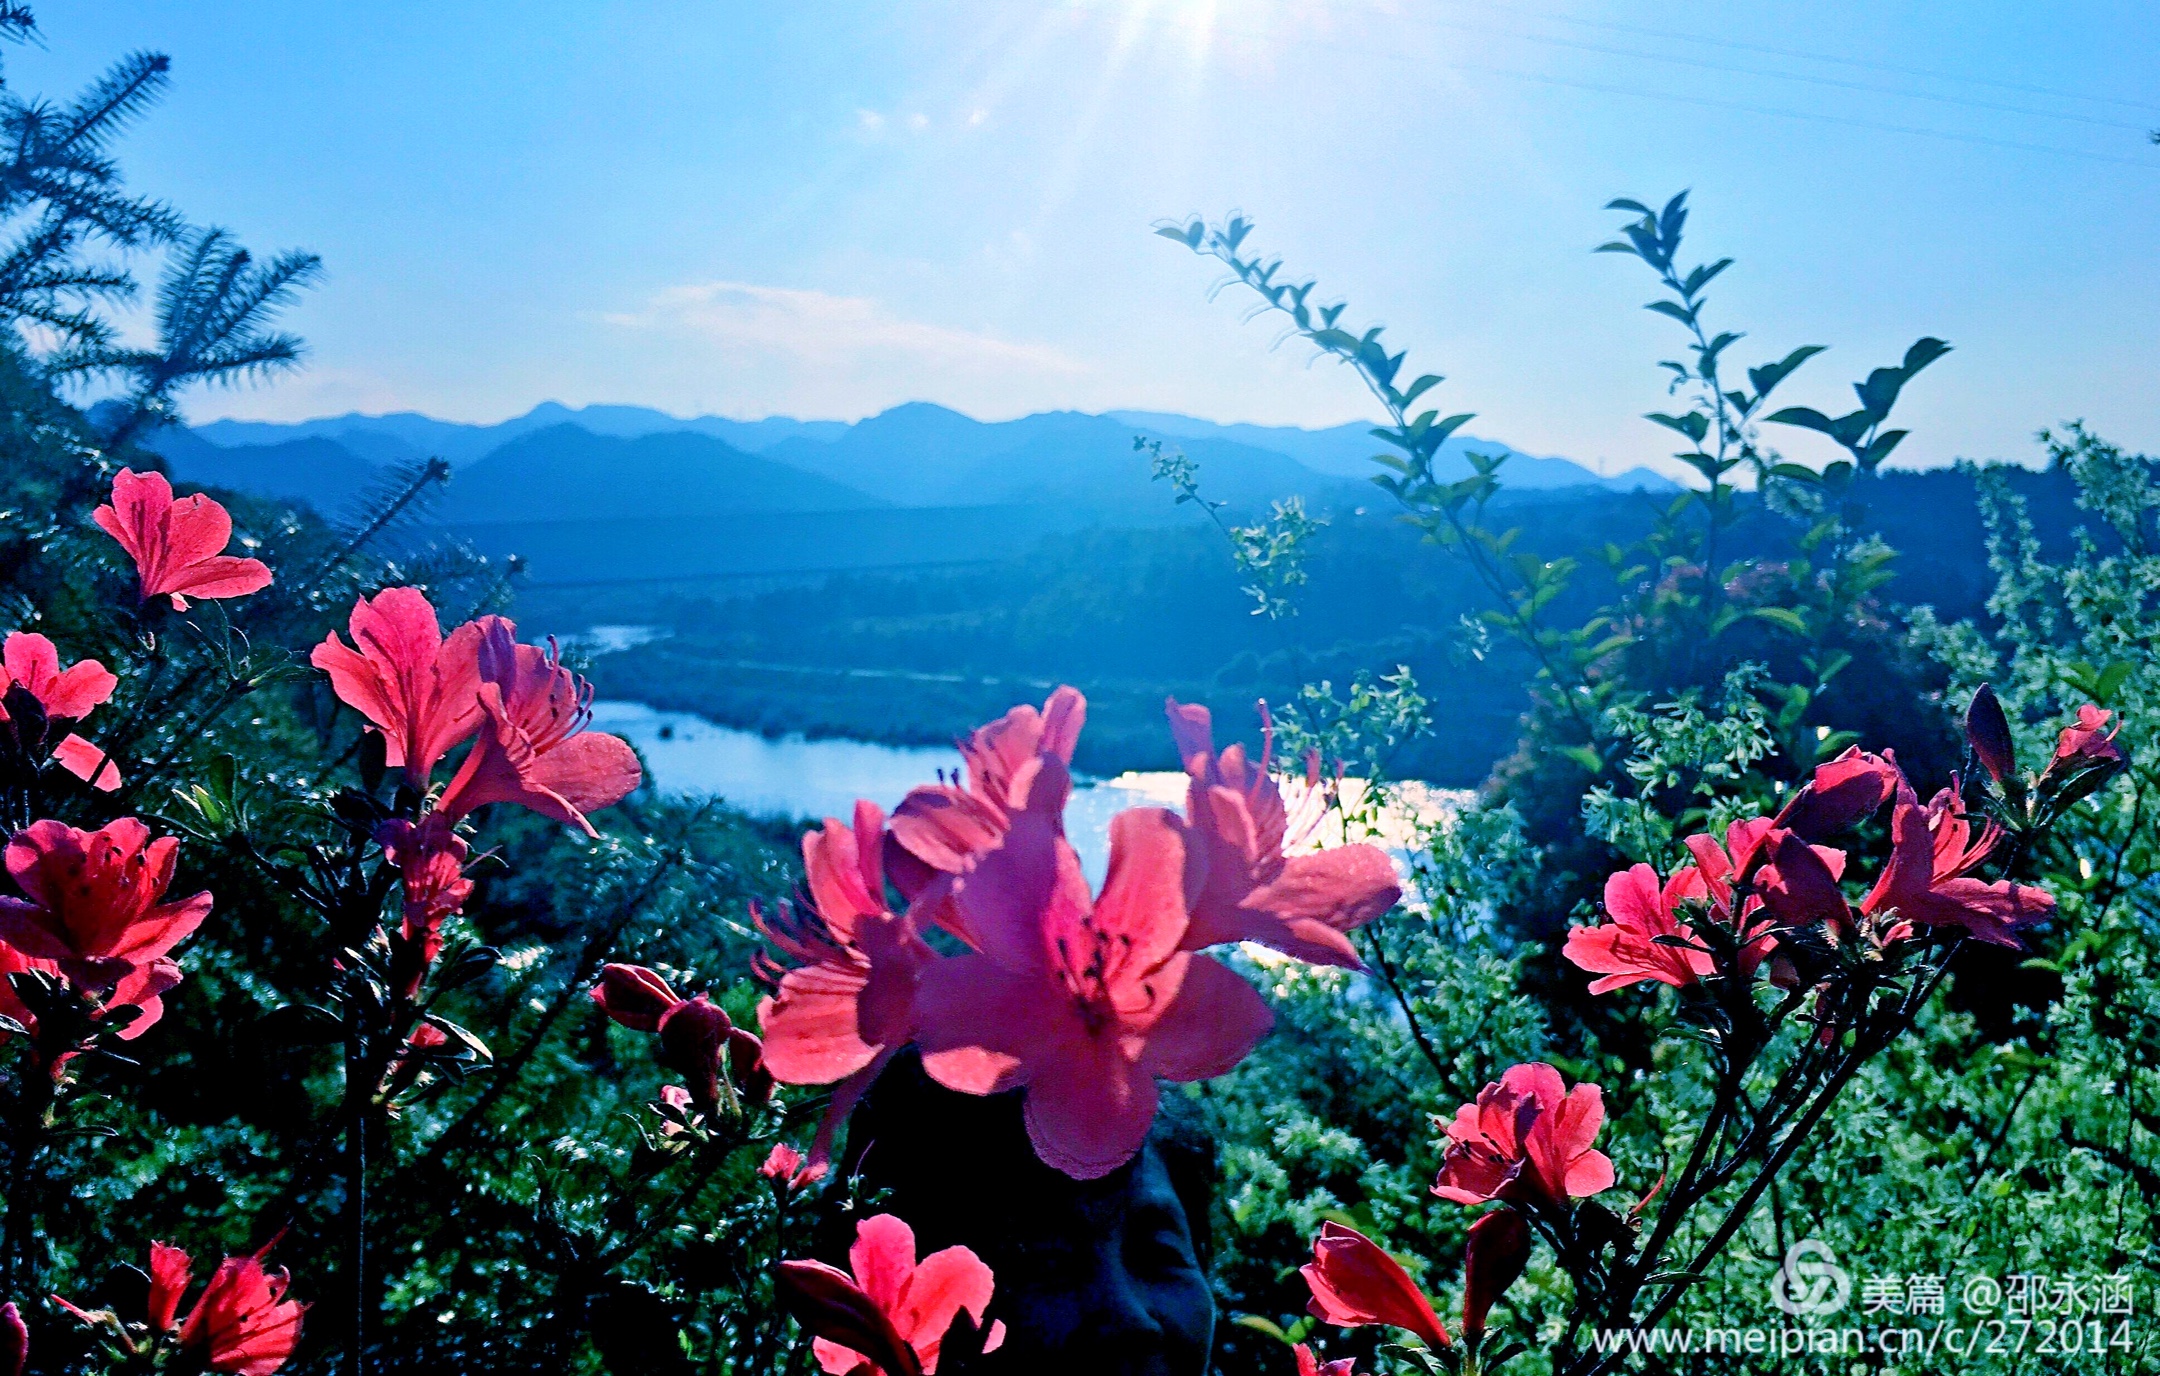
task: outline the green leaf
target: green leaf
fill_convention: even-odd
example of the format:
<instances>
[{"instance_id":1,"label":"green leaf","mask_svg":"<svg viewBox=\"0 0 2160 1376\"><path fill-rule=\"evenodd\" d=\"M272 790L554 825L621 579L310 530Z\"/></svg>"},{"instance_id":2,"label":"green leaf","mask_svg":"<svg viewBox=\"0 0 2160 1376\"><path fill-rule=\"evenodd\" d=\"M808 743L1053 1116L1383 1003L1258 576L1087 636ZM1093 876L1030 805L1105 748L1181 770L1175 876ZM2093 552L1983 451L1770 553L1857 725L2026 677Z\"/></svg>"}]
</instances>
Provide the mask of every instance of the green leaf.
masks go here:
<instances>
[{"instance_id":1,"label":"green leaf","mask_svg":"<svg viewBox=\"0 0 2160 1376\"><path fill-rule=\"evenodd\" d=\"M1232 1324L1250 1329L1267 1335L1286 1345L1290 1345L1293 1340L1277 1323L1262 1316L1250 1314L1235 1314L1231 1320Z\"/></svg>"},{"instance_id":2,"label":"green leaf","mask_svg":"<svg viewBox=\"0 0 2160 1376\"><path fill-rule=\"evenodd\" d=\"M1573 762L1594 775L1602 771L1604 762L1601 756L1594 750L1586 746L1577 745L1555 747L1556 753Z\"/></svg>"},{"instance_id":3,"label":"green leaf","mask_svg":"<svg viewBox=\"0 0 2160 1376\"><path fill-rule=\"evenodd\" d=\"M1678 416L1662 413L1648 413L1645 418L1654 423L1681 434L1699 445L1706 438L1710 425L1710 418L1700 412L1690 412Z\"/></svg>"},{"instance_id":4,"label":"green leaf","mask_svg":"<svg viewBox=\"0 0 2160 1376\"><path fill-rule=\"evenodd\" d=\"M1792 407L1779 410L1766 418L1767 423L1790 425L1826 433L1832 433L1836 425L1827 415L1813 408L1803 407Z\"/></svg>"},{"instance_id":5,"label":"green leaf","mask_svg":"<svg viewBox=\"0 0 2160 1376\"><path fill-rule=\"evenodd\" d=\"M1803 636L1810 634L1807 622L1799 613L1789 608L1772 606L1752 609L1749 614L1756 618Z\"/></svg>"},{"instance_id":6,"label":"green leaf","mask_svg":"<svg viewBox=\"0 0 2160 1376\"><path fill-rule=\"evenodd\" d=\"M1751 386L1755 389L1758 403L1810 358L1825 351L1824 346L1811 346L1797 348L1780 361L1750 369L1748 375Z\"/></svg>"}]
</instances>

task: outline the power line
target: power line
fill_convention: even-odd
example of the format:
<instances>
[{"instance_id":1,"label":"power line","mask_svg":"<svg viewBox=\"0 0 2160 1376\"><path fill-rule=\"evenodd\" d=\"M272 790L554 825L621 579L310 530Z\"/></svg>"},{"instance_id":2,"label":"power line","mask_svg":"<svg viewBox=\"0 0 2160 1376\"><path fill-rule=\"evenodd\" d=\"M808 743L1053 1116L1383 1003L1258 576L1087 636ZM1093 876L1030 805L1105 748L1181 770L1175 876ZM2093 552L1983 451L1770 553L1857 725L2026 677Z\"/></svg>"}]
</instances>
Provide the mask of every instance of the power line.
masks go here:
<instances>
[{"instance_id":1,"label":"power line","mask_svg":"<svg viewBox=\"0 0 2160 1376\"><path fill-rule=\"evenodd\" d=\"M1325 48L1363 57L1413 65L1424 71L1438 70L1505 77L1547 85L1795 120L1963 143L1967 145L2036 153L2151 169L2160 168L2158 161L1962 132L1693 95L1641 89L1466 62L1434 62L1396 51L1357 46L1330 39L1303 38L1297 41L1300 48ZM1210 30L1264 43L1275 36L1259 30L1225 25L1217 21ZM1095 6L1083 6L1082 11L1103 17L1108 11Z\"/></svg>"},{"instance_id":2,"label":"power line","mask_svg":"<svg viewBox=\"0 0 2160 1376\"><path fill-rule=\"evenodd\" d=\"M1419 22L1438 27L1500 36L1574 50L1710 70L1966 107L2145 133L2147 124L2072 113L2040 110L2025 106L1912 90L1881 84L1713 62L1705 59L1597 44L1565 38L1421 16Z\"/></svg>"},{"instance_id":3,"label":"power line","mask_svg":"<svg viewBox=\"0 0 2160 1376\"><path fill-rule=\"evenodd\" d=\"M1452 65L1453 70L1475 71L1557 86L1771 116L1954 141L1980 146L2058 155L2152 169L2160 166L2153 161L2061 147L1913 126L1697 96L1647 91L1498 68Z\"/></svg>"},{"instance_id":4,"label":"power line","mask_svg":"<svg viewBox=\"0 0 2160 1376\"><path fill-rule=\"evenodd\" d=\"M1965 74L1955 74L1816 52L1551 13L1493 0L1481 0L1485 8L1502 10L1552 22L1699 44L1703 45L1941 81L1983 86L2068 100L2078 100L2160 112L2160 102L2078 92Z\"/></svg>"}]
</instances>

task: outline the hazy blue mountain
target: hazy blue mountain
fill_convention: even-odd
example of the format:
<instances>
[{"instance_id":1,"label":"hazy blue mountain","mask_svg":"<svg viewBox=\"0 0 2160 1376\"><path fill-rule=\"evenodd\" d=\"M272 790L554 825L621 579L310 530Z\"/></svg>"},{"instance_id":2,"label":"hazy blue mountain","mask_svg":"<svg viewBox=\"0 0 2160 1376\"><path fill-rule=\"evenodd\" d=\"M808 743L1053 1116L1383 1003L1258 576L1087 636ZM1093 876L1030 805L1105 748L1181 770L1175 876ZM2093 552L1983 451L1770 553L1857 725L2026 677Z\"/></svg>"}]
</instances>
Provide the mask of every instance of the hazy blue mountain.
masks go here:
<instances>
[{"instance_id":1,"label":"hazy blue mountain","mask_svg":"<svg viewBox=\"0 0 2160 1376\"><path fill-rule=\"evenodd\" d=\"M829 443L794 438L772 446L765 456L840 480L903 505L921 506L1035 502L1072 503L1113 511L1166 507L1173 500L1168 488L1151 480L1149 459L1132 448L1135 427L1110 417L1071 412L1042 413L1007 422L983 423L937 405L911 402L862 421ZM1317 499L1344 493L1348 485L1279 452L1223 440L1181 442L1189 457L1201 464L1203 488L1211 498L1244 504L1295 494Z\"/></svg>"},{"instance_id":2,"label":"hazy blue mountain","mask_svg":"<svg viewBox=\"0 0 2160 1376\"><path fill-rule=\"evenodd\" d=\"M571 407L547 401L518 417L487 427L442 421L414 413L336 416L292 424L222 421L168 434L174 454L186 450L184 475L335 506L367 483L375 469L440 454L458 471L440 506L444 519L459 522L634 518L783 510L832 511L884 504L915 508L1047 504L1083 509L1094 519L1153 525L1171 509L1172 495L1132 446L1135 433L1171 440L1199 465L1204 494L1244 509L1294 493L1323 508L1372 501L1370 456L1381 447L1360 424L1316 430L1212 422L1160 412L1051 412L986 423L933 403L904 404L858 422L684 418L636 405ZM1606 479L1566 460L1520 454L1496 442L1457 437L1443 456L1442 473L1468 473L1464 451L1507 452L1509 485L1522 495L1582 488L1670 490L1672 484L1645 469Z\"/></svg>"},{"instance_id":3,"label":"hazy blue mountain","mask_svg":"<svg viewBox=\"0 0 2160 1376\"><path fill-rule=\"evenodd\" d=\"M1222 424L1175 414L1144 411L1116 411L1107 414L1121 422L1183 441L1205 438L1228 441L1285 454L1320 472L1339 477L1365 479L1380 471L1370 459L1387 447L1372 436L1370 424L1354 423L1317 430L1244 424ZM1508 462L1503 472L1506 483L1519 489L1542 490L1591 485L1617 490L1677 491L1673 482L1641 466L1606 478L1575 462L1561 458L1532 456L1496 441L1457 434L1443 448L1439 475L1450 479L1471 473L1466 453L1505 454Z\"/></svg>"},{"instance_id":4,"label":"hazy blue mountain","mask_svg":"<svg viewBox=\"0 0 2160 1376\"><path fill-rule=\"evenodd\" d=\"M438 420L412 411L376 416L349 414L290 423L221 420L194 427L195 435L224 448L260 446L300 437L326 437L356 449L366 447L378 451L388 462L438 456L455 463L478 457L503 439L488 435L492 428Z\"/></svg>"},{"instance_id":5,"label":"hazy blue mountain","mask_svg":"<svg viewBox=\"0 0 2160 1376\"><path fill-rule=\"evenodd\" d=\"M847 421L804 421L778 415L751 422L710 415L682 418L649 407L596 405L572 409L550 401L498 428L505 431L531 429L543 425L570 423L597 434L634 438L650 434L682 431L710 436L746 452L760 452L782 441L798 438L823 441L836 440L850 428Z\"/></svg>"},{"instance_id":6,"label":"hazy blue mountain","mask_svg":"<svg viewBox=\"0 0 2160 1376\"><path fill-rule=\"evenodd\" d=\"M514 438L458 471L436 507L437 515L447 522L589 521L655 517L692 518L759 512L809 512L856 510L884 505L879 499L844 483L757 455L748 454L710 436L686 432L650 434L632 438L595 434L578 425L560 424Z\"/></svg>"},{"instance_id":7,"label":"hazy blue mountain","mask_svg":"<svg viewBox=\"0 0 2160 1376\"><path fill-rule=\"evenodd\" d=\"M382 475L382 468L337 441L317 435L288 438L278 443L223 449L180 427L168 427L151 438L149 446L165 458L176 481L194 485L223 487L258 495L305 502L319 513L334 518L344 513L357 497L371 489Z\"/></svg>"},{"instance_id":8,"label":"hazy blue mountain","mask_svg":"<svg viewBox=\"0 0 2160 1376\"><path fill-rule=\"evenodd\" d=\"M572 408L550 400L521 415L491 426L445 421L410 412L370 415L355 413L291 423L220 420L196 428L195 434L220 447L262 446L304 436L328 437L381 464L397 463L437 455L457 465L475 461L512 438L567 423L601 435L633 439L649 434L686 431L718 438L739 449L754 453L787 438L835 439L849 428L845 421L801 421L782 416L747 422L714 416L680 418L652 408L602 405Z\"/></svg>"}]
</instances>

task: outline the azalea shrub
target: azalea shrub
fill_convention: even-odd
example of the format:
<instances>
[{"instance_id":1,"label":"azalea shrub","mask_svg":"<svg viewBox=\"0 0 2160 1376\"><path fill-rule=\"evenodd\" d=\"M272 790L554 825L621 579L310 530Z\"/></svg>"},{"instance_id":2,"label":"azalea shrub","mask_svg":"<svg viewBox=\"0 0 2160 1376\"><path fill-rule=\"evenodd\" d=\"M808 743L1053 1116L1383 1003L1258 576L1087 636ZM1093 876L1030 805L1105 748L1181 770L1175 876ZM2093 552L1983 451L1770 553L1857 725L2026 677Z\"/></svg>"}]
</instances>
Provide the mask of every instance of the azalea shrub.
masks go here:
<instances>
[{"instance_id":1,"label":"azalea shrub","mask_svg":"<svg viewBox=\"0 0 2160 1376\"><path fill-rule=\"evenodd\" d=\"M1933 1371L1925 1333L1966 1320L1965 1363L2003 1371L2077 1352L2107 1370L2155 1369L2133 1292L2153 1263L2151 1117L2136 1107L2152 928L2138 766L2154 465L2072 426L2047 446L2093 520L2071 565L2054 564L2001 471L1980 472L1998 588L1979 626L1883 607L1874 594L1895 551L1852 532L1882 458L1904 436L1886 425L1901 389L1948 348L1928 338L1857 386L1861 407L1843 418L1764 402L1817 348L1748 369L1746 387L1724 383L1720 359L1740 336L1706 326L1704 287L1731 263L1681 264L1684 196L1657 210L1637 202L1613 250L1644 261L1667 292L1649 307L1690 331L1689 357L1663 365L1693 409L1649 418L1690 441L1679 457L1703 476L1641 547L1605 551L1624 595L1579 627L1553 618L1575 566L1514 553L1514 533L1487 524L1504 465L1471 452L1468 478L1434 477L1441 446L1470 417L1414 408L1439 377L1404 382L1403 357L1245 246L1250 223L1163 225L1317 350L1353 369L1387 411L1376 480L1435 541L1458 549L1492 601L1467 648L1504 633L1541 664L1522 748L1473 807L1426 831L1409 904L1358 933L1371 976L1283 974L1274 992L1299 1031L1199 1095L1225 1144L1227 1254L1217 1265L1230 1363L1315 1368L1787 1370L1807 1361ZM1853 1310L1785 1310L1775 1302L1802 1241L1847 1259ZM1764 440L1763 422L1824 432L1850 456L1819 471L1788 462ZM1772 513L1804 524L1804 561L1750 555L1745 533ZM1231 532L1230 552L1269 611L1282 589L1250 557L1256 529ZM1960 1310L1955 1285L1979 1279L2043 1296ZM1440 1283L1460 1276L1460 1325L1444 1341ZM1869 1342L1854 1318L1898 1330ZM1496 1302L1513 1331L1487 1337ZM1518 1224L1542 1243L1518 1255Z\"/></svg>"},{"instance_id":2,"label":"azalea shrub","mask_svg":"<svg viewBox=\"0 0 2160 1376\"><path fill-rule=\"evenodd\" d=\"M2073 426L2045 440L2091 523L2068 552L2046 547L2002 474L1981 473L1997 588L1980 624L1880 602L1889 549L1857 532L1904 388L1948 351L1929 337L1862 381L1847 415L1769 403L1817 350L1793 349L1732 377L1704 292L1730 263L1683 264L1686 202L1626 203L1615 250L1648 267L1685 342L1663 426L1698 479L1632 547L1605 550L1613 597L1584 617L1572 561L1529 559L1495 526L1498 462L1449 482L1434 467L1465 418L1418 408L1438 383L1245 249L1249 224L1165 226L1369 385L1386 415L1384 488L1418 530L1460 552L1490 603L1462 648L1505 637L1535 666L1520 750L1479 800L1392 832L1383 762L1445 707L1445 689L1384 665L1268 703L1162 704L1182 796L1115 815L1099 884L1067 831L1088 701L1069 686L959 733L962 769L845 817L778 823L656 793L628 743L595 729L578 650L519 628L514 573L409 526L449 473L421 463L345 520L229 493L179 492L142 441L173 417L180 388L290 366L299 344L268 325L315 269L306 254L266 262L123 191L101 148L164 80L151 57L126 59L63 118L1 92L16 140L0 217L23 234L24 289L0 352L0 1190L0 1373L512 1371L950 1376L1062 1363L1110 1325L1076 1258L1131 1253L1171 1278L1116 1360L1280 1374L1942 1369L1932 1347L1844 1332L1961 1333L1972 1370L2160 1370L2142 1315L2156 1263L2156 770L2160 467ZM1293 616L1315 514L1289 504L1221 532L1262 616ZM124 349L94 304L123 281L75 257L84 242L171 250L154 349ZM1810 470L1775 452L1763 426L1824 434L1847 456ZM1200 473L1159 447L1151 457L1180 500L1206 506ZM1753 557L1748 523L1776 519L1798 557ZM999 1227L945 1207L1012 1186ZM71 404L82 375L122 379L110 407ZM1671 1342L1758 1328L1766 1342L1711 1350ZM1971 1279L2002 1283L1993 1308L1967 1303Z\"/></svg>"}]
</instances>

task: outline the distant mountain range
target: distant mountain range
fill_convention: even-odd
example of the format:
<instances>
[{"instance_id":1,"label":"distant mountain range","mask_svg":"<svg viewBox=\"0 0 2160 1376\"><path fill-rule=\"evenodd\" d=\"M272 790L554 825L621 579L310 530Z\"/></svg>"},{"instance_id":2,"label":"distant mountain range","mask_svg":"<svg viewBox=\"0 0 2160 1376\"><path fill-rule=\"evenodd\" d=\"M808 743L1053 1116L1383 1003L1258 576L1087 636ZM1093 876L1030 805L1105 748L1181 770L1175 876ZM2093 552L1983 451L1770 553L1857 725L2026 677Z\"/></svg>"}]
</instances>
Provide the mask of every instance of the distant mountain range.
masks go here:
<instances>
[{"instance_id":1,"label":"distant mountain range","mask_svg":"<svg viewBox=\"0 0 2160 1376\"><path fill-rule=\"evenodd\" d=\"M432 508L433 519L486 554L523 554L537 582L678 582L869 564L967 560L1009 553L1014 542L1057 530L1168 525L1198 518L1153 477L1135 436L1173 444L1197 463L1204 495L1244 511L1296 494L1317 511L1367 505L1379 497L1366 482L1381 445L1362 424L1320 430L1219 424L1177 414L1052 412L987 423L929 403L904 404L858 422L681 418L635 406L567 407L551 402L495 426L447 422L415 413L337 416L288 424L228 420L161 431L151 440L180 481L305 502L335 518L392 487L397 469L434 456L451 462L454 476ZM1564 459L1527 456L1498 443L1457 437L1442 455L1443 475L1468 474L1467 452L1507 454L1506 480L1528 496L1595 489L1670 491L1672 484L1643 468L1605 478ZM727 522L757 516L755 528Z\"/></svg>"},{"instance_id":2,"label":"distant mountain range","mask_svg":"<svg viewBox=\"0 0 2160 1376\"><path fill-rule=\"evenodd\" d=\"M681 417L632 405L571 408L551 402L495 426L447 422L411 412L374 416L355 414L291 423L224 420L161 433L153 442L185 480L307 500L331 512L374 484L385 468L439 455L458 470L440 514L459 523L621 516L662 503L669 514L1027 503L1076 504L1119 516L1168 505L1132 440L1139 434L1173 443L1199 464L1203 488L1211 498L1245 505L1295 493L1316 501L1362 499L1380 444L1361 423L1316 430L1213 422L1158 412L1041 413L1006 422L981 422L935 404L909 403L857 422ZM1457 436L1446 449L1441 469L1451 477L1469 472L1466 452L1506 454L1509 485L1538 491L1577 487L1666 490L1671 484L1644 468L1607 479L1565 459L1529 456L1495 442Z\"/></svg>"}]
</instances>

